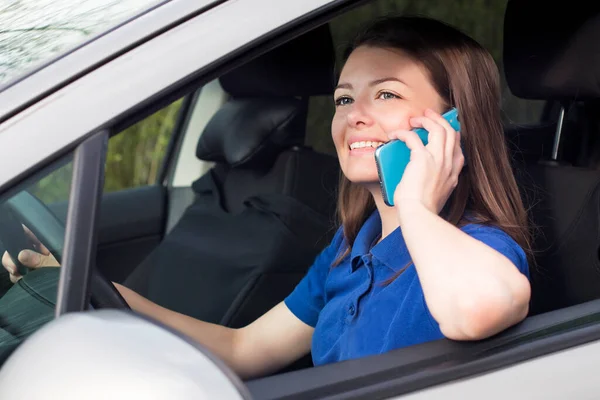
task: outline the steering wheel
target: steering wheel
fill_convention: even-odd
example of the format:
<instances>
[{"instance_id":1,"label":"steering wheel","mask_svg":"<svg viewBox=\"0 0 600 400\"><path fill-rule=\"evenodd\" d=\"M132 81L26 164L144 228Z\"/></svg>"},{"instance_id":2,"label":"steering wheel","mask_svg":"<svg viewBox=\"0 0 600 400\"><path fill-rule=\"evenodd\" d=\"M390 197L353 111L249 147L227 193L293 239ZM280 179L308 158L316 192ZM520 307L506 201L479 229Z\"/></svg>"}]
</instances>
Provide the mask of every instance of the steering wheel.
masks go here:
<instances>
[{"instance_id":1,"label":"steering wheel","mask_svg":"<svg viewBox=\"0 0 600 400\"><path fill-rule=\"evenodd\" d=\"M47 206L27 191L22 191L0 205L0 240L5 246L23 276L28 270L19 263L16 255L24 248L32 249L32 244L24 232L21 224L27 226L55 257L60 264L61 262L65 232L64 225L50 210ZM94 268L91 272L91 303L94 308L109 308L126 309L130 308L113 284Z\"/></svg>"}]
</instances>

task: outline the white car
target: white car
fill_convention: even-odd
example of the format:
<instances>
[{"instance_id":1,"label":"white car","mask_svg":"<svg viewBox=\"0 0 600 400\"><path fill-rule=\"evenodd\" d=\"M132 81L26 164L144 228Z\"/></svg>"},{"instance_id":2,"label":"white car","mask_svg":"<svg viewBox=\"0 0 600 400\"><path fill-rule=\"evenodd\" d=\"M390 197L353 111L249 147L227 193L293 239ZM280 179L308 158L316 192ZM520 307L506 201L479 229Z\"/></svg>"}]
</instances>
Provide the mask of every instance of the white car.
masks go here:
<instances>
[{"instance_id":1,"label":"white car","mask_svg":"<svg viewBox=\"0 0 600 400\"><path fill-rule=\"evenodd\" d=\"M6 82L0 89L0 250L10 253L31 245L20 224L26 225L61 263L62 267L30 270L14 285L4 270L0 271L0 399L236 399L405 398L416 399L597 398L600 388L596 372L600 354L600 72L600 3L575 0L561 4L530 0L449 2L444 0L355 2L340 0L174 0L164 1L47 62ZM538 229L536 265L532 267L531 314L525 321L489 339L477 342L434 341L377 355L313 368L309 357L271 376L243 382L208 350L166 327L132 312L110 282L124 283L161 305L201 319L233 327L243 326L283 299L293 289L333 233L338 167L328 133L336 55L356 23L396 9L424 13L450 21L493 48L503 75L506 131L522 192ZM169 144L157 159L135 161L146 181L123 184L115 191L106 177L124 167L123 159L139 157L143 146L160 146L141 127L161 123ZM117 154L115 145L128 135L136 136L137 147Z\"/></svg>"}]
</instances>

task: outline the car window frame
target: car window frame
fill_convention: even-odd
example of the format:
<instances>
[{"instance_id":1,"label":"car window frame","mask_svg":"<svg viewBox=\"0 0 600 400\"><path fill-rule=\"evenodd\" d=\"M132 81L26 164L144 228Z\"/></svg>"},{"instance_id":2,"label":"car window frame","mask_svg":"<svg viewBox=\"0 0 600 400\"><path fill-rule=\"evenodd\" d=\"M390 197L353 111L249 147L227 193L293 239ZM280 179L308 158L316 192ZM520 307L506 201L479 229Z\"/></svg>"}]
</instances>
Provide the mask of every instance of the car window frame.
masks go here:
<instances>
[{"instance_id":1,"label":"car window frame","mask_svg":"<svg viewBox=\"0 0 600 400\"><path fill-rule=\"evenodd\" d=\"M65 228L64 248L61 267L55 311L56 318L68 312L82 311L89 308L91 295L90 286L95 257L97 250L97 239L98 233L97 224L103 190L106 157L109 135L109 130L100 130L77 146L74 153L72 179Z\"/></svg>"},{"instance_id":2,"label":"car window frame","mask_svg":"<svg viewBox=\"0 0 600 400\"><path fill-rule=\"evenodd\" d=\"M256 396L260 394L268 398L275 389L287 390L287 395L362 395L366 396L397 395L433 385L479 374L483 372L515 364L529 359L600 339L600 302L591 302L582 305L534 317L523 322L512 329L489 340L476 343L457 343L446 340L438 341L398 350L382 355L258 379L247 383ZM149 116L158 106L181 96L185 88L208 81L257 54L270 48L347 10L348 2L341 1L331 3L328 8L316 10L279 27L268 35L242 46L207 68L203 68L184 81L163 88L150 98L136 105L134 114L125 109L112 124L126 124L143 114ZM464 349L469 349L474 358L463 357L457 361L449 363L446 355L435 360L438 364L424 362L418 355L426 355L445 347L464 357ZM528 333L528 341L507 342L507 336L514 335L519 340L528 328L534 330ZM567 322L576 322L583 321L578 327L569 327ZM407 359L417 363L421 367L415 369L413 364L407 364ZM540 323L544 326L537 332L536 323ZM556 322L562 315L563 321L556 327ZM576 318L573 313L586 311ZM297 384L287 385L291 380Z\"/></svg>"},{"instance_id":3,"label":"car window frame","mask_svg":"<svg viewBox=\"0 0 600 400\"><path fill-rule=\"evenodd\" d=\"M17 194L39 179L40 175L47 175L70 163L73 167L70 175L67 217L64 222L65 232L62 249L62 265L59 275L56 297L53 313L53 320L68 312L79 312L88 309L89 301L89 283L95 251L95 229L87 229L94 226L101 192L101 183L104 171L104 162L108 131L103 130L98 132L85 140L79 141L63 150L45 163L37 166L26 177L21 177L0 190L0 197L6 198ZM21 340L14 347L13 352L25 342Z\"/></svg>"}]
</instances>

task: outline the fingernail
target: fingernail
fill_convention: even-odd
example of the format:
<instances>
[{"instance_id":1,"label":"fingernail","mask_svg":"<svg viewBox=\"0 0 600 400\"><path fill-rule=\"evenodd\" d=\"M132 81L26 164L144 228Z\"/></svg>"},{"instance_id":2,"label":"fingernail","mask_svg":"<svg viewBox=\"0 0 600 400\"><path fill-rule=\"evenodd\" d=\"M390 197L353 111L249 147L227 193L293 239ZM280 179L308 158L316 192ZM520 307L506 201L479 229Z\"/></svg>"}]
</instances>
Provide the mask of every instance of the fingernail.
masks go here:
<instances>
[{"instance_id":1,"label":"fingernail","mask_svg":"<svg viewBox=\"0 0 600 400\"><path fill-rule=\"evenodd\" d=\"M29 252L26 250L22 250L18 255L18 260L21 262L27 262L29 258Z\"/></svg>"},{"instance_id":2,"label":"fingernail","mask_svg":"<svg viewBox=\"0 0 600 400\"><path fill-rule=\"evenodd\" d=\"M35 253L28 250L24 250L19 253L18 258L21 263L35 264L39 261L38 257L40 257Z\"/></svg>"}]
</instances>

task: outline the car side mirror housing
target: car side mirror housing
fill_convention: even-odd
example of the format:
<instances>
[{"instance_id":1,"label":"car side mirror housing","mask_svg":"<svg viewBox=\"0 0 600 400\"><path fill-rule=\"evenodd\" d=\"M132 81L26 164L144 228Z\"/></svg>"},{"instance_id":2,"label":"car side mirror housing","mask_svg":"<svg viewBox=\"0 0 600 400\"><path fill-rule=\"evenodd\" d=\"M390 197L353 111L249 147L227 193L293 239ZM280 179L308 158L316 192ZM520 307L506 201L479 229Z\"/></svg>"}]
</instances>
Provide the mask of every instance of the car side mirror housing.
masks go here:
<instances>
[{"instance_id":1,"label":"car side mirror housing","mask_svg":"<svg viewBox=\"0 0 600 400\"><path fill-rule=\"evenodd\" d=\"M153 399L249 399L250 395L240 379L221 361L200 345L164 326L129 311L109 309L67 314L48 323L26 340L8 359L0 371L0 399L27 399L60 398L65 400L96 399L130 399L134 398Z\"/></svg>"}]
</instances>

